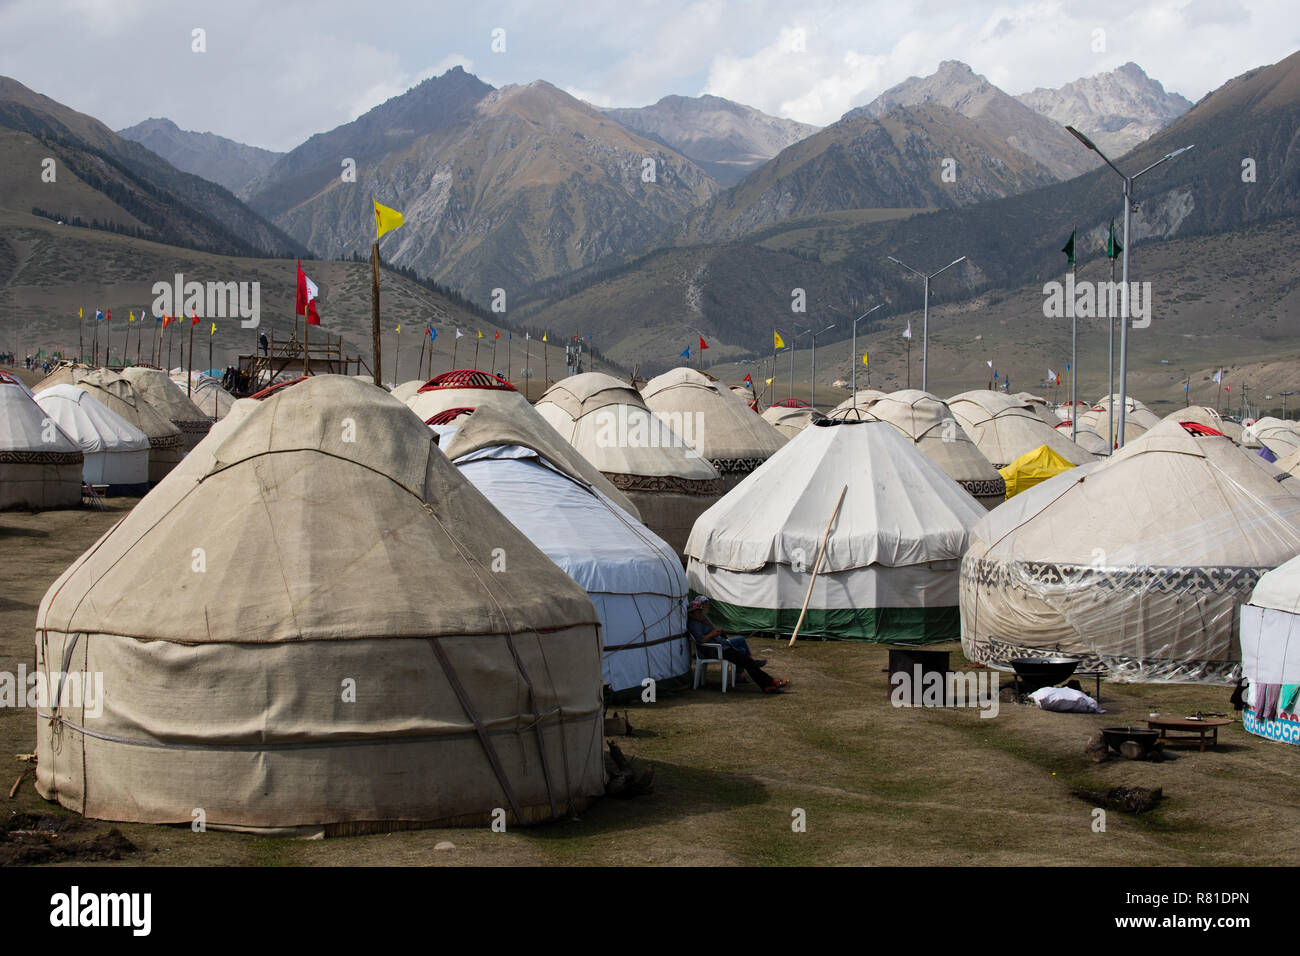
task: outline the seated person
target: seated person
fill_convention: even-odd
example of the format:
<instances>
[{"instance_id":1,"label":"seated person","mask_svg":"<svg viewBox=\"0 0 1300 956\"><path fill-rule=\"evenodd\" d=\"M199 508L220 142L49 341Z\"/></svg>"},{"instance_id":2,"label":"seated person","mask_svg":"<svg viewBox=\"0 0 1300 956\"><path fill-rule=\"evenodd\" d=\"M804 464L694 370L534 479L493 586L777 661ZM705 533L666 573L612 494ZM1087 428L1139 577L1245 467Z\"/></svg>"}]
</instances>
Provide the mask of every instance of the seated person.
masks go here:
<instances>
[{"instance_id":1,"label":"seated person","mask_svg":"<svg viewBox=\"0 0 1300 956\"><path fill-rule=\"evenodd\" d=\"M740 637L729 638L707 618L708 599L700 595L688 605L688 631L697 646L706 643L715 643L721 646L723 659L739 667L766 693L780 693L782 688L788 685L790 681L773 678L761 669L767 660L755 660L751 655L746 641Z\"/></svg>"}]
</instances>

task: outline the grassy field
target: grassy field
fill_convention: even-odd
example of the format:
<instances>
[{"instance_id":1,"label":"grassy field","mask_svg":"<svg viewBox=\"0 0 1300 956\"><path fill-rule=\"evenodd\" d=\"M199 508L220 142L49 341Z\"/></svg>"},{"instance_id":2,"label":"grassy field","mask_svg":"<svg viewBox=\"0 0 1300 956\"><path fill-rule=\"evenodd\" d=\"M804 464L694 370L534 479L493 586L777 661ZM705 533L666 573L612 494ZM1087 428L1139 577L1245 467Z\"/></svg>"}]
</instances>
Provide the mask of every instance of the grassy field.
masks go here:
<instances>
[{"instance_id":1,"label":"grassy field","mask_svg":"<svg viewBox=\"0 0 1300 956\"><path fill-rule=\"evenodd\" d=\"M764 696L747 684L723 696L715 683L627 708L634 735L618 740L624 751L655 767L655 790L647 797L601 800L576 821L499 833L483 829L441 829L323 840L293 840L173 827L122 825L122 832L140 849L120 864L250 865L909 864L1033 864L1250 865L1291 863L1300 849L1300 807L1293 798L1300 775L1300 750L1247 735L1236 723L1224 729L1218 750L1202 753L1180 747L1172 761L1087 763L1084 742L1099 726L1140 724L1152 710L1167 714L1230 710L1224 687L1103 685L1104 716L1054 714L1015 704L1004 687L998 716L983 720L976 710L895 709L888 700L885 647L863 644L802 642L795 648L766 639L753 642L773 673L793 680L789 694ZM106 512L83 510L0 514L0 544L6 556L0 598L0 671L33 664L33 624L40 599L57 574L135 502L118 498ZM1101 790L1120 785L1162 787L1167 798L1157 810L1136 817L1110 812L1105 833L1092 831L1092 805L1070 794L1074 788ZM0 709L0 760L9 764L4 794L26 765L12 758L34 750L36 717L29 709ZM39 798L28 776L6 809L64 816L67 812ZM806 811L806 833L791 830L794 810ZM958 645L952 644L954 668L965 666ZM455 848L434 850L444 840Z\"/></svg>"}]
</instances>

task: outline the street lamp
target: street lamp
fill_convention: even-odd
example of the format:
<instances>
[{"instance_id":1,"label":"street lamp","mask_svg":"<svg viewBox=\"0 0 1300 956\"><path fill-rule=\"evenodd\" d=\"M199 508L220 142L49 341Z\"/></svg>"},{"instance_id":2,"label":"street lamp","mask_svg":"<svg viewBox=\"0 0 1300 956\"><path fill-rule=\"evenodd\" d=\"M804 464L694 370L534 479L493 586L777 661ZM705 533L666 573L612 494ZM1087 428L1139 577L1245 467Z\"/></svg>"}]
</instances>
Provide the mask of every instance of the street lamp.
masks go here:
<instances>
[{"instance_id":1,"label":"street lamp","mask_svg":"<svg viewBox=\"0 0 1300 956\"><path fill-rule=\"evenodd\" d=\"M1287 397L1297 393L1294 391L1280 391L1280 395L1282 399L1282 416L1283 420L1287 420L1286 403Z\"/></svg>"},{"instance_id":2,"label":"street lamp","mask_svg":"<svg viewBox=\"0 0 1300 956\"><path fill-rule=\"evenodd\" d=\"M928 391L927 367L928 349L928 293L930 281L941 273L965 260L965 256L955 260L934 273L927 275L909 266L892 256L886 256L892 261L911 272L923 278L924 282L923 321L923 326L922 391Z\"/></svg>"},{"instance_id":3,"label":"street lamp","mask_svg":"<svg viewBox=\"0 0 1300 956\"><path fill-rule=\"evenodd\" d=\"M857 324L878 309L882 307L886 303L880 303L858 317L852 320L852 346L851 367L852 373L851 378L852 382L851 386L852 394L856 397L856 365L857 361L856 354L856 328ZM831 309L843 315L847 318L847 313L842 312L840 309L830 306Z\"/></svg>"},{"instance_id":4,"label":"street lamp","mask_svg":"<svg viewBox=\"0 0 1300 956\"><path fill-rule=\"evenodd\" d=\"M810 387L811 406L815 411L815 361L816 337L834 328L835 324L833 323L822 330L814 332L809 329L799 332L796 338L800 335L806 334L810 335L812 343L811 350L811 389Z\"/></svg>"},{"instance_id":5,"label":"street lamp","mask_svg":"<svg viewBox=\"0 0 1300 956\"><path fill-rule=\"evenodd\" d=\"M1086 136L1070 125L1065 129L1090 150L1096 152L1109 167L1123 179L1123 200L1124 204L1121 291L1121 335L1118 446L1122 448L1125 443L1125 427L1127 416L1127 335L1129 323L1129 297L1128 264L1130 236L1130 216L1134 182L1142 175L1169 160L1193 148L1194 144L1175 150L1131 176L1125 174ZM1112 394L1110 404L1114 404Z\"/></svg>"}]
</instances>

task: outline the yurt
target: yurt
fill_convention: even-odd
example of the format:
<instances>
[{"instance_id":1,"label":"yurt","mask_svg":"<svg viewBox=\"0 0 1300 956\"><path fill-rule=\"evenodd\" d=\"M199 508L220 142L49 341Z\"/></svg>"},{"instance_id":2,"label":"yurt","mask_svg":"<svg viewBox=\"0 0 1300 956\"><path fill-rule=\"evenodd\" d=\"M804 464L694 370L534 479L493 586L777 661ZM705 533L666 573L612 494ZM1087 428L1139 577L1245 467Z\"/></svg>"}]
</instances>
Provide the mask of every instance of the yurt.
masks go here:
<instances>
[{"instance_id":1,"label":"yurt","mask_svg":"<svg viewBox=\"0 0 1300 956\"><path fill-rule=\"evenodd\" d=\"M393 397L404 403L408 402L427 382L423 379L417 379L403 382L392 389L391 393Z\"/></svg>"},{"instance_id":2,"label":"yurt","mask_svg":"<svg viewBox=\"0 0 1300 956\"><path fill-rule=\"evenodd\" d=\"M987 511L896 428L883 422L822 420L812 424L698 519L686 547L690 587L710 598L710 617L726 632L791 633L804 603L824 533L830 528L825 557L816 578L801 635L910 644L956 639L959 634L958 569L968 532Z\"/></svg>"},{"instance_id":3,"label":"yurt","mask_svg":"<svg viewBox=\"0 0 1300 956\"><path fill-rule=\"evenodd\" d=\"M738 483L789 440L758 414L738 395L705 374L689 368L679 367L652 379L640 390L646 407L704 456L720 474L724 492Z\"/></svg>"},{"instance_id":4,"label":"yurt","mask_svg":"<svg viewBox=\"0 0 1300 956\"><path fill-rule=\"evenodd\" d=\"M801 406L774 405L762 412L761 417L779 431L787 440L796 436L816 418L822 417L820 413L805 403Z\"/></svg>"},{"instance_id":5,"label":"yurt","mask_svg":"<svg viewBox=\"0 0 1300 956\"><path fill-rule=\"evenodd\" d=\"M1028 407L1046 423L1055 428L1061 418L1045 398L1026 392L1021 392L1011 396Z\"/></svg>"},{"instance_id":6,"label":"yurt","mask_svg":"<svg viewBox=\"0 0 1300 956\"><path fill-rule=\"evenodd\" d=\"M75 506L81 503L83 454L80 448L37 403L14 376L0 372L0 509L20 508L38 510Z\"/></svg>"},{"instance_id":7,"label":"yurt","mask_svg":"<svg viewBox=\"0 0 1300 956\"><path fill-rule=\"evenodd\" d=\"M213 417L207 415L161 370L145 367L132 366L122 370L121 374L152 407L170 421L180 430L186 452L192 450L211 428Z\"/></svg>"},{"instance_id":8,"label":"yurt","mask_svg":"<svg viewBox=\"0 0 1300 956\"><path fill-rule=\"evenodd\" d=\"M1024 454L1008 465L998 470L1005 481L1007 499L1015 496L1044 481L1076 466L1066 460L1050 448L1045 445Z\"/></svg>"},{"instance_id":9,"label":"yurt","mask_svg":"<svg viewBox=\"0 0 1300 956\"><path fill-rule=\"evenodd\" d=\"M1080 421L1077 425L1068 420L1058 422L1055 426L1057 430L1085 450L1095 456L1107 456L1111 450L1105 437L1093 428Z\"/></svg>"},{"instance_id":10,"label":"yurt","mask_svg":"<svg viewBox=\"0 0 1300 956\"><path fill-rule=\"evenodd\" d=\"M49 387L36 394L35 400L42 410L75 444L82 454L81 480L88 484L106 486L108 495L142 495L148 491L151 444L145 433L95 399L82 387L63 384Z\"/></svg>"},{"instance_id":11,"label":"yurt","mask_svg":"<svg viewBox=\"0 0 1300 956\"><path fill-rule=\"evenodd\" d=\"M887 393L876 389L864 388L857 391L849 398L844 400L827 413L827 417L838 420L862 420L864 412L877 400L884 397Z\"/></svg>"},{"instance_id":12,"label":"yurt","mask_svg":"<svg viewBox=\"0 0 1300 956\"><path fill-rule=\"evenodd\" d=\"M24 381L14 374L0 370L0 385L13 385L30 397L34 395L33 391Z\"/></svg>"},{"instance_id":13,"label":"yurt","mask_svg":"<svg viewBox=\"0 0 1300 956\"><path fill-rule=\"evenodd\" d=\"M1284 457L1278 459L1275 463L1276 467L1293 475L1300 476L1300 449L1297 450Z\"/></svg>"},{"instance_id":14,"label":"yurt","mask_svg":"<svg viewBox=\"0 0 1300 956\"><path fill-rule=\"evenodd\" d=\"M37 614L36 665L48 681L55 670L103 675L101 695L72 692L37 710L38 791L88 818L163 824L191 822L193 808L203 808L208 826L276 830L310 827L327 835L417 825L483 825L499 806L517 823L561 818L602 793L601 639L597 614L587 594L498 512L438 451L427 428L386 392L342 376L326 375L286 387L208 437L187 462L71 566L48 591Z\"/></svg>"},{"instance_id":15,"label":"yurt","mask_svg":"<svg viewBox=\"0 0 1300 956\"><path fill-rule=\"evenodd\" d=\"M1258 443L1273 453L1278 459L1282 459L1300 449L1300 423L1286 421L1273 417L1264 417L1257 420L1247 429Z\"/></svg>"},{"instance_id":16,"label":"yurt","mask_svg":"<svg viewBox=\"0 0 1300 956\"><path fill-rule=\"evenodd\" d=\"M1240 632L1242 675L1248 682L1247 704L1242 713L1242 728L1259 736L1300 746L1300 645L1300 555L1262 575L1241 613Z\"/></svg>"},{"instance_id":17,"label":"yurt","mask_svg":"<svg viewBox=\"0 0 1300 956\"><path fill-rule=\"evenodd\" d=\"M443 451L484 496L522 533L588 593L600 618L603 643L602 674L612 693L634 690L639 694L646 678L658 681L680 680L691 668L685 611L687 587L682 565L673 548L603 494L585 476L592 467L566 442L549 440L523 427L516 417L483 407L462 420Z\"/></svg>"},{"instance_id":18,"label":"yurt","mask_svg":"<svg viewBox=\"0 0 1300 956\"><path fill-rule=\"evenodd\" d=\"M86 390L88 395L147 435L150 441L149 481L156 484L180 461L184 453L184 443L180 430L145 400L125 378L113 371L102 368L87 371L80 369L63 369L44 378L34 390L37 394L57 384L73 384Z\"/></svg>"},{"instance_id":19,"label":"yurt","mask_svg":"<svg viewBox=\"0 0 1300 956\"><path fill-rule=\"evenodd\" d=\"M1046 445L1075 465L1093 460L1093 456L1034 413L1030 407L1017 398L992 391L974 390L952 397L947 404L953 415L966 433L995 468L1003 468L1022 455L1042 445Z\"/></svg>"},{"instance_id":20,"label":"yurt","mask_svg":"<svg viewBox=\"0 0 1300 956\"><path fill-rule=\"evenodd\" d=\"M1276 468L1244 452L1221 434L1196 423L1163 422L1106 460L1081 466L1049 479L994 510L974 529L961 571L962 645L968 659L1006 669L1015 658L1050 654L1080 659L1080 669L1101 669L1114 681L1227 683L1239 667L1238 610L1262 574L1300 551L1300 480L1283 477Z\"/></svg>"},{"instance_id":21,"label":"yurt","mask_svg":"<svg viewBox=\"0 0 1300 956\"><path fill-rule=\"evenodd\" d=\"M174 369L170 375L171 379L204 416L216 420L224 419L236 400L234 396L222 387L220 378L215 378L197 371L190 376L187 389L187 376L184 370Z\"/></svg>"},{"instance_id":22,"label":"yurt","mask_svg":"<svg viewBox=\"0 0 1300 956\"><path fill-rule=\"evenodd\" d=\"M1119 395L1112 398L1103 397L1085 413L1080 414L1079 422L1087 425L1102 435L1106 435L1112 424L1117 441L1120 427L1119 404ZM1140 437L1160 423L1161 419L1148 409L1142 402L1129 396L1126 400L1126 411L1124 427L1126 444ZM1113 419L1110 410L1112 404L1115 406Z\"/></svg>"},{"instance_id":23,"label":"yurt","mask_svg":"<svg viewBox=\"0 0 1300 956\"><path fill-rule=\"evenodd\" d=\"M634 503L644 524L681 554L696 518L721 496L719 472L693 447L647 408L638 390L606 374L588 372L562 379L547 389L534 408L567 441Z\"/></svg>"},{"instance_id":24,"label":"yurt","mask_svg":"<svg viewBox=\"0 0 1300 956\"><path fill-rule=\"evenodd\" d=\"M530 406L525 397L509 382L491 373L469 369L461 369L443 373L423 384L404 403L424 421L436 414L458 407L492 407L498 410L527 415Z\"/></svg>"},{"instance_id":25,"label":"yurt","mask_svg":"<svg viewBox=\"0 0 1300 956\"><path fill-rule=\"evenodd\" d=\"M987 508L994 508L1005 500L1007 492L1004 478L980 451L958 423L945 402L930 393L913 389L886 394L872 402L862 414L865 419L888 422L915 444L917 448L976 499Z\"/></svg>"}]
</instances>

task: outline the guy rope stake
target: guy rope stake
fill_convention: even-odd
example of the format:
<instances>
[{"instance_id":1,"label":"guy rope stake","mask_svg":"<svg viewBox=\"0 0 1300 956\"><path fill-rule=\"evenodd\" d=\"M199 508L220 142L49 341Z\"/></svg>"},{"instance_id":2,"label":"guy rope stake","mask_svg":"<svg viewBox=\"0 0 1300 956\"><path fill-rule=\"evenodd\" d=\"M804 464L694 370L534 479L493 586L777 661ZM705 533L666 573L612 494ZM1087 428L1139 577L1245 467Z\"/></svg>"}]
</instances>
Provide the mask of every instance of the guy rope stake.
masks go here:
<instances>
[{"instance_id":1,"label":"guy rope stake","mask_svg":"<svg viewBox=\"0 0 1300 956\"><path fill-rule=\"evenodd\" d=\"M840 511L847 489L845 484L841 492L824 534L814 566L810 582L800 614L790 640L788 646L793 647L796 641L808 608L811 599L816 578L819 572L824 556L831 529Z\"/></svg>"}]
</instances>

